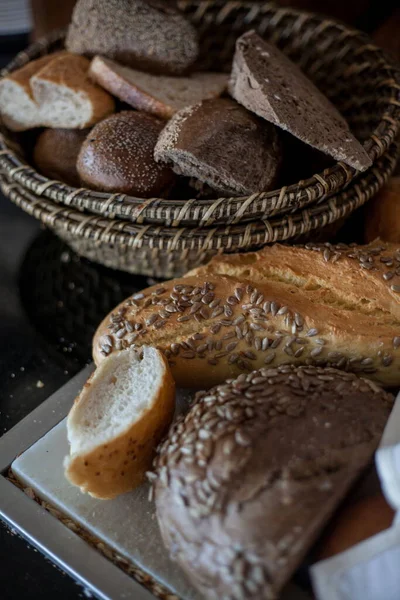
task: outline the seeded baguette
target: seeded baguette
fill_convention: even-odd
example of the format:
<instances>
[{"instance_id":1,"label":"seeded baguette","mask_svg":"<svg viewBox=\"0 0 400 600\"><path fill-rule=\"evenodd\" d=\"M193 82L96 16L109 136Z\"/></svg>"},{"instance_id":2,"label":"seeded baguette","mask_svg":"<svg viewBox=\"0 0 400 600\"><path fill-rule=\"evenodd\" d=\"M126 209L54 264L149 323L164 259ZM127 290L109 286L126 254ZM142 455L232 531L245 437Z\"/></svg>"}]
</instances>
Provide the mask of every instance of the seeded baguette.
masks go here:
<instances>
[{"instance_id":1,"label":"seeded baguette","mask_svg":"<svg viewBox=\"0 0 400 600\"><path fill-rule=\"evenodd\" d=\"M296 569L350 486L369 462L378 444L393 403L393 397L370 382L337 370L287 365L275 369L265 368L237 378L207 392L199 393L190 411L174 425L159 450L154 473L149 474L155 494L157 516L165 545L206 599L232 598L246 600L273 600Z\"/></svg>"},{"instance_id":2,"label":"seeded baguette","mask_svg":"<svg viewBox=\"0 0 400 600\"><path fill-rule=\"evenodd\" d=\"M266 365L273 366L286 363L336 367L364 375L386 386L400 386L400 245L376 242L367 246L353 246L321 244L294 247L279 245L265 248L256 253L225 255L215 258L207 265L193 270L184 277L151 287L125 301L102 322L94 338L93 355L97 365L113 351L132 344L151 344L161 349L168 358L178 387L209 387L224 380Z\"/></svg>"}]
</instances>

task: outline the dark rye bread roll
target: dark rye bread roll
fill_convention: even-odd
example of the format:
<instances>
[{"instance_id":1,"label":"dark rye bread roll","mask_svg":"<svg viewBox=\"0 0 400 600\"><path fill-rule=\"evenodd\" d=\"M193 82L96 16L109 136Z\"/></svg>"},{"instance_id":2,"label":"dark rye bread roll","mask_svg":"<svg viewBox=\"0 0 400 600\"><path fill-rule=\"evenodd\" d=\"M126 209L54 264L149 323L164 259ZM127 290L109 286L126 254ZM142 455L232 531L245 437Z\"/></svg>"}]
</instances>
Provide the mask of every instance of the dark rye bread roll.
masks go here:
<instances>
[{"instance_id":1,"label":"dark rye bread roll","mask_svg":"<svg viewBox=\"0 0 400 600\"><path fill-rule=\"evenodd\" d=\"M73 13L66 40L66 46L70 51L92 57L97 54L110 58L134 68L162 74L180 74L188 70L197 58L198 54L197 34L194 28L174 6L174 3L162 0L78 0Z\"/></svg>"},{"instance_id":2,"label":"dark rye bread roll","mask_svg":"<svg viewBox=\"0 0 400 600\"><path fill-rule=\"evenodd\" d=\"M230 94L241 104L261 117L290 133L304 142L341 161L361 171L365 170L373 164L367 153L351 132L346 121L332 104L301 71L298 67L283 54L278 48L262 39L253 30L237 39L230 84Z\"/></svg>"},{"instance_id":3,"label":"dark rye bread roll","mask_svg":"<svg viewBox=\"0 0 400 600\"><path fill-rule=\"evenodd\" d=\"M271 190L276 180L282 158L282 148L276 128L257 117L230 99L221 98L205 101L181 110L168 122L161 134L155 149L155 157L158 162L168 164L178 174L197 179L221 193L238 196Z\"/></svg>"},{"instance_id":4,"label":"dark rye bread roll","mask_svg":"<svg viewBox=\"0 0 400 600\"><path fill-rule=\"evenodd\" d=\"M400 245L377 243L366 246L332 245L328 243L299 246L273 245L254 253L222 255L182 277L149 288L128 298L106 317L95 335L93 349L95 362L99 364L109 353L134 344L155 346L163 350L168 359L178 387L210 387L242 372L248 372L266 365L273 366L288 363L335 367L361 374L387 386L400 387Z\"/></svg>"},{"instance_id":5,"label":"dark rye bread roll","mask_svg":"<svg viewBox=\"0 0 400 600\"><path fill-rule=\"evenodd\" d=\"M108 118L96 125L83 143L77 162L77 169L82 183L92 189L108 192L124 193L145 198L155 196L166 195L173 184L175 179L173 172L168 168L155 162L153 155L156 142L164 123L155 117L142 113L131 111L124 111Z\"/></svg>"},{"instance_id":6,"label":"dark rye bread roll","mask_svg":"<svg viewBox=\"0 0 400 600\"><path fill-rule=\"evenodd\" d=\"M91 129L78 130L76 129L47 129L39 135L36 143L33 156L35 164L41 173L49 178L61 181L76 187L80 187L80 181L76 166L78 155L83 142Z\"/></svg>"},{"instance_id":7,"label":"dark rye bread roll","mask_svg":"<svg viewBox=\"0 0 400 600\"><path fill-rule=\"evenodd\" d=\"M194 584L207 599L268 600L274 599L297 567L333 512L361 471L368 465L378 444L393 403L393 397L379 389L375 384L338 370L285 365L275 369L264 368L197 395L194 405L172 428L165 442L160 446L154 473L148 475L154 486L157 515L163 539L172 556L186 572Z\"/></svg>"}]
</instances>

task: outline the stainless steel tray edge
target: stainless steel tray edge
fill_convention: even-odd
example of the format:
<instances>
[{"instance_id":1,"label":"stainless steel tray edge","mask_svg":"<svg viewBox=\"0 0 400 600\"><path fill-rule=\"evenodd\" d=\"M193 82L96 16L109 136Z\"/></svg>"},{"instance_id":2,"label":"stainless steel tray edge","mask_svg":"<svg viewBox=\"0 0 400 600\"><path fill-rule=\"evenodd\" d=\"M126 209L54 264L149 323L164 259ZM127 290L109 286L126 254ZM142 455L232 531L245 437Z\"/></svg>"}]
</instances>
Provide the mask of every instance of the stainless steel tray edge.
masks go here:
<instances>
[{"instance_id":1,"label":"stainless steel tray edge","mask_svg":"<svg viewBox=\"0 0 400 600\"><path fill-rule=\"evenodd\" d=\"M0 439L0 517L9 525L62 569L103 600L121 600L133 597L137 600L149 600L155 597L151 593L107 559L54 517L42 507L9 481L6 477L11 464L18 455L25 451L65 417L70 409L71 399L70 388L81 387L94 369L93 365L89 365ZM50 403L53 409L48 411Z\"/></svg>"}]
</instances>

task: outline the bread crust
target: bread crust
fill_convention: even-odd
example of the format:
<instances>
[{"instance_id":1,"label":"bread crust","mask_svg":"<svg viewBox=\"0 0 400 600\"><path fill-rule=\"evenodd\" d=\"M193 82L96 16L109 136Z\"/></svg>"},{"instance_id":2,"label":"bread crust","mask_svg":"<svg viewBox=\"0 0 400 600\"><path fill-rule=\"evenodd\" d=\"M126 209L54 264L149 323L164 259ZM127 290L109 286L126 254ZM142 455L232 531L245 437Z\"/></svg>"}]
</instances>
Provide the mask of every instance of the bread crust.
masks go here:
<instances>
[{"instance_id":1,"label":"bread crust","mask_svg":"<svg viewBox=\"0 0 400 600\"><path fill-rule=\"evenodd\" d=\"M144 111L164 119L169 119L182 106L176 107L153 94L149 93L141 83L141 77L154 78L152 85L157 84L161 90L165 86L172 89L177 82L180 86L184 82L189 86L197 76L202 75L203 90L199 97L193 98L193 103L205 99L220 96L226 87L228 79L226 75L214 73L193 74L191 78L180 78L153 76L149 74L143 74L132 69L131 77L138 75L138 82L132 81L125 76L123 70L127 68L103 57L96 56L92 61L89 72L91 78L113 95L140 111ZM177 103L181 100L177 89Z\"/></svg>"},{"instance_id":2,"label":"bread crust","mask_svg":"<svg viewBox=\"0 0 400 600\"><path fill-rule=\"evenodd\" d=\"M111 58L132 67L159 74L181 74L187 71L196 60L199 52L197 34L193 26L173 4L167 0L78 0L74 9L66 40L67 50L92 57L97 54Z\"/></svg>"},{"instance_id":3,"label":"bread crust","mask_svg":"<svg viewBox=\"0 0 400 600\"><path fill-rule=\"evenodd\" d=\"M66 460L65 469L65 474L68 480L85 492L96 498L103 499L111 499L136 487L144 481L146 471L151 467L155 448L166 432L172 420L175 406L175 384L165 357L159 352L159 357L164 367L163 377L157 392L152 399L151 404L138 420L117 437L87 453L73 455ZM70 412L68 418L68 423L74 419L79 403L84 401L90 390L91 385L98 379L102 377L102 370L100 366L88 380Z\"/></svg>"},{"instance_id":4,"label":"bread crust","mask_svg":"<svg viewBox=\"0 0 400 600\"><path fill-rule=\"evenodd\" d=\"M207 265L191 271L184 277L151 287L123 302L103 320L95 335L93 343L93 358L98 365L111 352L130 345L150 344L165 351L178 387L210 387L228 378L266 365L273 366L285 363L331 366L362 374L386 386L400 386L400 246L376 242L368 246L347 247L343 245L317 244L304 247L276 245L248 254L223 255L214 259Z\"/></svg>"},{"instance_id":5,"label":"bread crust","mask_svg":"<svg viewBox=\"0 0 400 600\"><path fill-rule=\"evenodd\" d=\"M366 243L374 241L378 237L385 241L395 243L400 243L400 177L393 177L365 207L365 239Z\"/></svg>"},{"instance_id":6,"label":"bread crust","mask_svg":"<svg viewBox=\"0 0 400 600\"><path fill-rule=\"evenodd\" d=\"M270 600L278 597L279 592L299 565L335 509L359 474L369 463L379 442L393 403L393 397L369 382L338 370L285 365L277 369L266 368L239 377L209 391L200 393L187 414L174 424L159 450L152 477L158 520L165 545L205 598L215 600L228 597L246 600Z\"/></svg>"},{"instance_id":7,"label":"bread crust","mask_svg":"<svg viewBox=\"0 0 400 600\"><path fill-rule=\"evenodd\" d=\"M359 141L353 136L346 121L334 106L302 72L296 65L292 62L274 45L264 40L253 31L248 31L237 40L229 89L232 96L241 104L261 117L292 134L304 142L331 156L336 160L342 161L360 171L364 171L372 165L372 160Z\"/></svg>"},{"instance_id":8,"label":"bread crust","mask_svg":"<svg viewBox=\"0 0 400 600\"><path fill-rule=\"evenodd\" d=\"M90 61L84 57L69 53L63 53L62 55L49 62L42 68L32 76L30 81L34 97L39 106L43 101L41 87L42 82L53 83L62 86L86 96L91 104L91 116L87 121L81 123L80 128L86 128L91 126L100 121L115 111L115 102L111 95L109 94L99 86L93 83L88 76L88 70L90 65ZM42 125L52 127L52 116L50 112L49 114L42 114Z\"/></svg>"},{"instance_id":9,"label":"bread crust","mask_svg":"<svg viewBox=\"0 0 400 600\"><path fill-rule=\"evenodd\" d=\"M80 181L76 166L77 158L82 144L90 130L90 128L82 130L70 129L47 129L40 134L35 145L33 157L36 166L42 174L51 179L59 180L72 186L79 187Z\"/></svg>"}]
</instances>

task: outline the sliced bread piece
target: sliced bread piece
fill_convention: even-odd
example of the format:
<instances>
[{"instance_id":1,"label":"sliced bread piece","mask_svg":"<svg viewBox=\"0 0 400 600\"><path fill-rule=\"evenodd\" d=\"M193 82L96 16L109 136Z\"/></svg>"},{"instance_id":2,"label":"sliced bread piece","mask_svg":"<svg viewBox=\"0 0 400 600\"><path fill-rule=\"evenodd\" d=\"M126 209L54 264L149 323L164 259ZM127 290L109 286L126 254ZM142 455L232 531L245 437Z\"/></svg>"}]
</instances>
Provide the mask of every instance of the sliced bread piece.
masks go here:
<instances>
[{"instance_id":1,"label":"sliced bread piece","mask_svg":"<svg viewBox=\"0 0 400 600\"><path fill-rule=\"evenodd\" d=\"M145 111L165 119L171 118L176 111L206 99L220 97L227 88L228 78L226 74L206 72L202 73L195 73L188 77L158 76L129 68L103 57L96 56L91 63L89 73L93 80L113 95L130 105L138 110Z\"/></svg>"},{"instance_id":2,"label":"sliced bread piece","mask_svg":"<svg viewBox=\"0 0 400 600\"><path fill-rule=\"evenodd\" d=\"M182 109L169 121L161 133L156 146L154 154L156 161L168 164L178 174L197 179L207 184L219 193L235 196L246 195L271 189L276 180L281 162L282 152L278 131L273 125L259 118L229 98L219 98L205 101L196 105Z\"/></svg>"},{"instance_id":3,"label":"sliced bread piece","mask_svg":"<svg viewBox=\"0 0 400 600\"><path fill-rule=\"evenodd\" d=\"M44 56L31 62L0 80L0 112L4 125L13 131L24 131L41 125L41 120L39 108L34 99L30 83L31 77L54 60L65 53L60 52Z\"/></svg>"},{"instance_id":4,"label":"sliced bread piece","mask_svg":"<svg viewBox=\"0 0 400 600\"><path fill-rule=\"evenodd\" d=\"M371 166L372 162L367 153L351 132L346 121L332 104L301 71L298 67L273 45L265 41L251 30L237 40L232 72L229 87L231 95L241 104L261 117L288 131L297 138L331 156L338 161L342 161L358 170L363 171Z\"/></svg>"},{"instance_id":5,"label":"sliced bread piece","mask_svg":"<svg viewBox=\"0 0 400 600\"><path fill-rule=\"evenodd\" d=\"M34 74L30 80L33 96L40 109L41 125L46 127L80 129L90 127L115 111L115 103L111 95L91 81L88 75L90 63L88 59L71 53L66 53L52 61L48 62L42 69Z\"/></svg>"},{"instance_id":6,"label":"sliced bread piece","mask_svg":"<svg viewBox=\"0 0 400 600\"><path fill-rule=\"evenodd\" d=\"M144 347L139 351L133 348L115 353L105 360L88 381L69 414L67 422L68 438L70 445L70 456L65 459L65 474L69 481L95 498L111 499L138 486L143 480L152 463L154 450L168 428L173 418L175 403L175 385L166 360L158 350L150 347Z\"/></svg>"},{"instance_id":7,"label":"sliced bread piece","mask_svg":"<svg viewBox=\"0 0 400 600\"><path fill-rule=\"evenodd\" d=\"M180 74L187 71L198 57L198 43L196 30L176 8L175 3L165 0L78 0L75 6L66 41L67 50L92 57L97 54L111 58L132 67L156 73L167 74Z\"/></svg>"}]
</instances>

